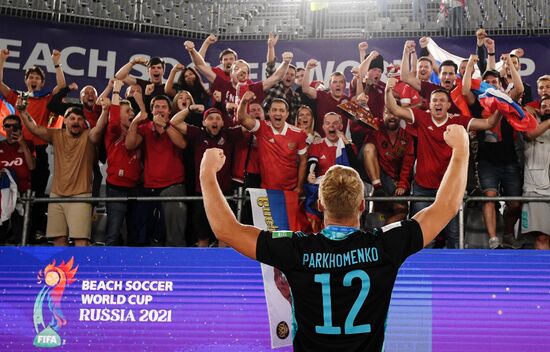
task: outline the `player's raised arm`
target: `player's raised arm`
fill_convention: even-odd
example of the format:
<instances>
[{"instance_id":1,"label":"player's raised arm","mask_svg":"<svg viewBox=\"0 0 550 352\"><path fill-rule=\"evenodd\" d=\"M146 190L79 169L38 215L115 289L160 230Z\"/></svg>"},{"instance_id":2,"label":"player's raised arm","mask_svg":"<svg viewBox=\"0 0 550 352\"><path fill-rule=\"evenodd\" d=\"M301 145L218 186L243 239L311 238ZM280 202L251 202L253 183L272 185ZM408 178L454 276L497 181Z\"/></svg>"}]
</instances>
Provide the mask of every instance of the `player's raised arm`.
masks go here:
<instances>
[{"instance_id":1,"label":"player's raised arm","mask_svg":"<svg viewBox=\"0 0 550 352\"><path fill-rule=\"evenodd\" d=\"M468 135L463 126L457 125L449 125L444 135L445 142L452 148L452 156L433 204L422 210L413 217L421 226L425 246L431 242L451 220L457 213L462 202L466 186L469 152L469 144Z\"/></svg>"},{"instance_id":2,"label":"player's raised arm","mask_svg":"<svg viewBox=\"0 0 550 352\"><path fill-rule=\"evenodd\" d=\"M218 240L222 241L230 246L242 254L252 259L256 259L256 245L259 234L261 230L255 227L240 224L237 220L219 186L216 176L217 172L222 168L225 162L225 156L222 149L215 148L211 148L206 150L203 156L200 167L200 179L204 202L205 211L212 230Z\"/></svg>"}]
</instances>

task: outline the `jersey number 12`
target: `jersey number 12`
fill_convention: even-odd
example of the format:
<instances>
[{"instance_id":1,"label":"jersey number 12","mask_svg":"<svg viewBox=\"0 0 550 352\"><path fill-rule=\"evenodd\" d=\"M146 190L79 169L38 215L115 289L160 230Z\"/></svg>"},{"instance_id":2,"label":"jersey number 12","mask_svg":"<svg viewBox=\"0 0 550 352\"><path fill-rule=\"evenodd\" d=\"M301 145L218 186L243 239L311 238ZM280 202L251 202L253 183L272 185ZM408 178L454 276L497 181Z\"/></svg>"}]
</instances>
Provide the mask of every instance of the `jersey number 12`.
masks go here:
<instances>
[{"instance_id":1,"label":"jersey number 12","mask_svg":"<svg viewBox=\"0 0 550 352\"><path fill-rule=\"evenodd\" d=\"M371 333L371 324L354 325L355 318L367 297L370 289L370 279L367 273L362 270L354 270L349 272L344 276L343 285L347 287L351 286L353 279L358 278L361 280L361 289L359 294L346 318L344 328L344 333L348 334ZM316 332L320 334L341 334L341 328L333 326L332 319L331 294L330 279L330 274L316 274L314 280L322 285L323 313L324 325L315 327Z\"/></svg>"}]
</instances>

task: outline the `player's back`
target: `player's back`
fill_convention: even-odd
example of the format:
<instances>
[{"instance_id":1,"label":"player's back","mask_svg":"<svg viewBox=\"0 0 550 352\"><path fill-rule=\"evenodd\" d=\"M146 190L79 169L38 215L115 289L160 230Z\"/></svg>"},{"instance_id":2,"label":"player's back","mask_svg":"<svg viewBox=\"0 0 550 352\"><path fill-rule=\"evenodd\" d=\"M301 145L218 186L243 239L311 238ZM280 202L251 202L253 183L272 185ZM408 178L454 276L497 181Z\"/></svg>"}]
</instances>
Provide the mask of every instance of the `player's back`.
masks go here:
<instances>
[{"instance_id":1,"label":"player's back","mask_svg":"<svg viewBox=\"0 0 550 352\"><path fill-rule=\"evenodd\" d=\"M294 351L380 351L383 345L385 325L392 290L399 267L406 257L422 248L422 235L419 225L414 221L402 221L368 233L351 228L336 226L330 226L318 234L293 233L287 237L280 238L270 232L262 232L258 241L257 259L280 269L286 275L292 291L294 319Z\"/></svg>"}]
</instances>

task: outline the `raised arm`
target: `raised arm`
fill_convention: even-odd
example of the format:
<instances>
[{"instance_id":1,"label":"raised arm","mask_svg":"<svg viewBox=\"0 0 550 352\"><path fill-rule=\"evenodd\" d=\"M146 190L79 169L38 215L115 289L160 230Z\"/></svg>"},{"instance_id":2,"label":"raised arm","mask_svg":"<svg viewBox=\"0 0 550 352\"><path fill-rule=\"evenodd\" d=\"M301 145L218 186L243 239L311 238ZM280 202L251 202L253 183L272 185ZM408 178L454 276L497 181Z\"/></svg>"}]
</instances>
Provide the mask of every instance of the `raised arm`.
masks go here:
<instances>
[{"instance_id":1,"label":"raised arm","mask_svg":"<svg viewBox=\"0 0 550 352\"><path fill-rule=\"evenodd\" d=\"M368 43L365 41L358 44L359 60L359 62L361 62L365 59L367 55Z\"/></svg>"},{"instance_id":2,"label":"raised arm","mask_svg":"<svg viewBox=\"0 0 550 352\"><path fill-rule=\"evenodd\" d=\"M109 79L108 83L105 88L98 97L96 101L96 103L97 105L101 105L102 98L108 98L111 93L113 90L116 79L112 78L110 79ZM119 94L120 92L120 87L118 90Z\"/></svg>"},{"instance_id":3,"label":"raised arm","mask_svg":"<svg viewBox=\"0 0 550 352\"><path fill-rule=\"evenodd\" d=\"M502 115L499 111L495 111L489 118L474 118L470 123L469 127L469 131L474 131L489 130L494 128L500 121L502 117Z\"/></svg>"},{"instance_id":4,"label":"raised arm","mask_svg":"<svg viewBox=\"0 0 550 352\"><path fill-rule=\"evenodd\" d=\"M103 133L106 126L108 122L109 110L111 103L110 99L104 95L99 101L99 103L102 107L102 111L98 119L96 124L90 131L88 137L90 141L94 144L100 144L103 140Z\"/></svg>"},{"instance_id":5,"label":"raised arm","mask_svg":"<svg viewBox=\"0 0 550 352\"><path fill-rule=\"evenodd\" d=\"M274 35L274 34L270 32L269 35L267 43L267 52L266 61L268 64L271 63L275 63L276 60L275 47L278 41L278 35Z\"/></svg>"},{"instance_id":6,"label":"raised arm","mask_svg":"<svg viewBox=\"0 0 550 352\"><path fill-rule=\"evenodd\" d=\"M225 156L222 149L214 148L210 148L205 151L201 162L199 174L204 202L205 209L208 220L213 232L218 240L222 241L230 246L240 253L252 259L256 259L256 244L261 230L255 227L240 224L236 218L220 188L215 174L222 168L225 162Z\"/></svg>"},{"instance_id":7,"label":"raised arm","mask_svg":"<svg viewBox=\"0 0 550 352\"><path fill-rule=\"evenodd\" d=\"M478 61L478 56L472 54L469 58L465 71L464 76L462 79L462 94L466 99L469 106L475 103L476 97L471 91L472 76L475 68L474 66Z\"/></svg>"},{"instance_id":8,"label":"raised arm","mask_svg":"<svg viewBox=\"0 0 550 352\"><path fill-rule=\"evenodd\" d=\"M311 59L307 61L306 67L304 72L304 76L302 82L302 91L305 95L311 99L316 99L317 97L317 90L310 86L311 81L310 77L310 73L313 68L317 67L318 63L316 59Z\"/></svg>"},{"instance_id":9,"label":"raised arm","mask_svg":"<svg viewBox=\"0 0 550 352\"><path fill-rule=\"evenodd\" d=\"M489 38L485 38L484 43L487 53L487 65L486 70L495 70L496 68L496 63L495 42L493 39Z\"/></svg>"},{"instance_id":10,"label":"raised arm","mask_svg":"<svg viewBox=\"0 0 550 352\"><path fill-rule=\"evenodd\" d=\"M61 52L58 50L53 49L52 54L52 60L54 65L56 76L56 86L53 88L52 93L53 94L57 93L62 88L66 87L66 83L64 73L62 69L61 62Z\"/></svg>"},{"instance_id":11,"label":"raised arm","mask_svg":"<svg viewBox=\"0 0 550 352\"><path fill-rule=\"evenodd\" d=\"M5 98L10 93L11 89L10 87L5 84L3 80L4 66L6 61L9 56L9 52L8 49L1 49L0 52L0 94L2 94Z\"/></svg>"},{"instance_id":12,"label":"raised arm","mask_svg":"<svg viewBox=\"0 0 550 352\"><path fill-rule=\"evenodd\" d=\"M186 135L187 131L187 124L185 121L188 116L190 112L188 108L186 108L181 110L173 116L168 124L164 123L164 119L155 117L154 120L155 123L166 129L170 126L175 129L182 134Z\"/></svg>"},{"instance_id":13,"label":"raised arm","mask_svg":"<svg viewBox=\"0 0 550 352\"><path fill-rule=\"evenodd\" d=\"M401 80L419 92L421 89L421 83L420 79L416 77L410 66L410 55L416 52L415 49L416 45L414 41L406 41L403 50L401 68L400 74L401 76Z\"/></svg>"},{"instance_id":14,"label":"raised arm","mask_svg":"<svg viewBox=\"0 0 550 352\"><path fill-rule=\"evenodd\" d=\"M190 41L185 41L184 44L185 49L187 50L198 72L202 74L210 83L213 83L216 78L216 74L211 68L211 67L207 65L203 57L195 49L194 43Z\"/></svg>"},{"instance_id":15,"label":"raised arm","mask_svg":"<svg viewBox=\"0 0 550 352\"><path fill-rule=\"evenodd\" d=\"M509 94L512 99L516 101L521 97L524 91L524 86L521 77L512 62L510 55L504 54L502 56L503 60L508 68L509 68L512 80L513 87Z\"/></svg>"},{"instance_id":16,"label":"raised arm","mask_svg":"<svg viewBox=\"0 0 550 352\"><path fill-rule=\"evenodd\" d=\"M123 82L115 79L114 81L113 79L113 84L112 88L113 90L112 92L111 105L120 105L120 100L121 89L123 85Z\"/></svg>"},{"instance_id":17,"label":"raised arm","mask_svg":"<svg viewBox=\"0 0 550 352\"><path fill-rule=\"evenodd\" d=\"M407 108L404 108L398 105L396 100L393 94L393 90L398 80L394 78L389 78L386 84L385 91L385 105L389 112L398 117L405 120L407 122L412 123L413 119L411 115L411 110Z\"/></svg>"},{"instance_id":18,"label":"raised arm","mask_svg":"<svg viewBox=\"0 0 550 352\"><path fill-rule=\"evenodd\" d=\"M292 59L294 55L290 52L283 52L282 55L282 62L274 73L263 81L262 85L265 92L281 81L284 77Z\"/></svg>"},{"instance_id":19,"label":"raised arm","mask_svg":"<svg viewBox=\"0 0 550 352\"><path fill-rule=\"evenodd\" d=\"M363 80L366 76L370 65L372 61L373 60L380 55L377 51L372 51L361 63L359 67L359 77L362 83Z\"/></svg>"},{"instance_id":20,"label":"raised arm","mask_svg":"<svg viewBox=\"0 0 550 352\"><path fill-rule=\"evenodd\" d=\"M129 127L127 133L125 140L125 145L126 149L131 150L135 149L141 144L143 140L142 136L138 134L137 130L139 125L142 121L146 121L148 117L148 113L144 110L141 110L134 118L131 122Z\"/></svg>"},{"instance_id":21,"label":"raised arm","mask_svg":"<svg viewBox=\"0 0 550 352\"><path fill-rule=\"evenodd\" d=\"M135 65L146 65L148 60L144 57L135 57L130 61L122 67L119 70L115 75L115 79L122 80L125 84L129 85L133 85L137 83L137 82L136 78L129 75L129 74Z\"/></svg>"},{"instance_id":22,"label":"raised arm","mask_svg":"<svg viewBox=\"0 0 550 352\"><path fill-rule=\"evenodd\" d=\"M550 129L550 119L548 119L544 121L540 123L539 123L535 129L523 132L523 136L529 141L532 141Z\"/></svg>"},{"instance_id":23,"label":"raised arm","mask_svg":"<svg viewBox=\"0 0 550 352\"><path fill-rule=\"evenodd\" d=\"M252 91L248 91L242 96L237 110L237 114L238 120L241 125L248 130L252 130L256 124L256 119L251 116L247 113L249 104L256 99L255 95Z\"/></svg>"},{"instance_id":24,"label":"raised arm","mask_svg":"<svg viewBox=\"0 0 550 352\"><path fill-rule=\"evenodd\" d=\"M33 118L28 114L26 105L23 101L23 99L19 96L16 104L22 120L25 126L31 133L40 138L50 143L53 142L47 128L43 126L37 125Z\"/></svg>"},{"instance_id":25,"label":"raised arm","mask_svg":"<svg viewBox=\"0 0 550 352\"><path fill-rule=\"evenodd\" d=\"M452 148L452 156L440 186L437 192L435 200L433 204L417 213L413 218L419 223L422 230L424 242L424 246L430 243L451 220L457 213L461 206L466 186L469 154L469 144L468 135L463 127L459 125L449 125L444 135L445 142Z\"/></svg>"},{"instance_id":26,"label":"raised arm","mask_svg":"<svg viewBox=\"0 0 550 352\"><path fill-rule=\"evenodd\" d=\"M476 32L476 55L478 56L479 60L477 64L481 74L485 72L487 68L487 50L485 44L485 39L487 36L486 32L484 28L479 28Z\"/></svg>"},{"instance_id":27,"label":"raised arm","mask_svg":"<svg viewBox=\"0 0 550 352\"><path fill-rule=\"evenodd\" d=\"M208 51L209 47L217 42L217 38L214 34L210 34L204 41L201 46L199 50L199 54L204 58L206 57L207 49Z\"/></svg>"},{"instance_id":28,"label":"raised arm","mask_svg":"<svg viewBox=\"0 0 550 352\"><path fill-rule=\"evenodd\" d=\"M177 92L173 87L175 79L176 76L178 72L182 72L185 68L185 66L179 63L176 63L178 64L174 65L169 74L169 76L166 82L164 90L166 94L172 97L174 97L177 93Z\"/></svg>"}]
</instances>

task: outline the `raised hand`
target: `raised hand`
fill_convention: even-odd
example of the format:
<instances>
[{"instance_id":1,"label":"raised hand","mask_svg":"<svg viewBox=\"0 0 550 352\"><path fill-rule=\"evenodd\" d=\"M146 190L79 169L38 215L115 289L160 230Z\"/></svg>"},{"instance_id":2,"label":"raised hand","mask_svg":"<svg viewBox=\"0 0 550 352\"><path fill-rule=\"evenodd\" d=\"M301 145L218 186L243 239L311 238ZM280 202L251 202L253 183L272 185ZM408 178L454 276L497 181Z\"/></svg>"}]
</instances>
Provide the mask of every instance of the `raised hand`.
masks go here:
<instances>
[{"instance_id":1,"label":"raised hand","mask_svg":"<svg viewBox=\"0 0 550 352\"><path fill-rule=\"evenodd\" d=\"M60 64L61 56L61 52L59 50L55 49L52 52L52 60L55 66Z\"/></svg>"},{"instance_id":2,"label":"raised hand","mask_svg":"<svg viewBox=\"0 0 550 352\"><path fill-rule=\"evenodd\" d=\"M9 56L9 50L7 49L3 49L1 50L0 51L0 62L5 62Z\"/></svg>"},{"instance_id":3,"label":"raised hand","mask_svg":"<svg viewBox=\"0 0 550 352\"><path fill-rule=\"evenodd\" d=\"M469 142L468 135L464 127L460 125L455 124L447 126L443 136L446 143L454 150L458 149L467 150L469 147Z\"/></svg>"},{"instance_id":4,"label":"raised hand","mask_svg":"<svg viewBox=\"0 0 550 352\"><path fill-rule=\"evenodd\" d=\"M308 69L312 69L316 67L317 67L318 63L318 61L314 59L310 59L307 61L306 68Z\"/></svg>"},{"instance_id":5,"label":"raised hand","mask_svg":"<svg viewBox=\"0 0 550 352\"><path fill-rule=\"evenodd\" d=\"M71 91L75 91L78 90L79 87L77 83L76 82L72 82L72 83L68 85L68 87Z\"/></svg>"},{"instance_id":6,"label":"raised hand","mask_svg":"<svg viewBox=\"0 0 550 352\"><path fill-rule=\"evenodd\" d=\"M241 102L244 102L242 103L247 104L255 100L256 98L255 94L251 91L249 90L248 92L247 90L241 98Z\"/></svg>"},{"instance_id":7,"label":"raised hand","mask_svg":"<svg viewBox=\"0 0 550 352\"><path fill-rule=\"evenodd\" d=\"M200 167L201 172L206 171L213 171L218 172L223 166L225 162L226 158L222 149L216 148L209 148L204 152Z\"/></svg>"},{"instance_id":8,"label":"raised hand","mask_svg":"<svg viewBox=\"0 0 550 352\"><path fill-rule=\"evenodd\" d=\"M143 57L139 56L141 57L137 57L133 59L132 60L132 64L137 65L142 65L146 66L148 61L145 57Z\"/></svg>"},{"instance_id":9,"label":"raised hand","mask_svg":"<svg viewBox=\"0 0 550 352\"><path fill-rule=\"evenodd\" d=\"M270 31L267 43L268 47L273 48L275 47L278 41L278 35L275 35L271 32Z\"/></svg>"},{"instance_id":10,"label":"raised hand","mask_svg":"<svg viewBox=\"0 0 550 352\"><path fill-rule=\"evenodd\" d=\"M206 38L205 42L209 45L215 44L217 41L217 36L213 34L211 34Z\"/></svg>"},{"instance_id":11,"label":"raised hand","mask_svg":"<svg viewBox=\"0 0 550 352\"><path fill-rule=\"evenodd\" d=\"M283 62L287 62L290 63L292 61L293 57L293 53L291 52L283 52L282 54L282 58Z\"/></svg>"},{"instance_id":12,"label":"raised hand","mask_svg":"<svg viewBox=\"0 0 550 352\"><path fill-rule=\"evenodd\" d=\"M212 95L213 99L217 102L220 103L222 99L222 95L220 91L216 90L212 93Z\"/></svg>"},{"instance_id":13,"label":"raised hand","mask_svg":"<svg viewBox=\"0 0 550 352\"><path fill-rule=\"evenodd\" d=\"M396 78L392 77L391 78L390 77L386 83L386 91L391 90L393 90L398 82L398 80Z\"/></svg>"},{"instance_id":14,"label":"raised hand","mask_svg":"<svg viewBox=\"0 0 550 352\"><path fill-rule=\"evenodd\" d=\"M430 37L421 37L419 41L420 47L422 48L426 48L428 46L430 39Z\"/></svg>"},{"instance_id":15,"label":"raised hand","mask_svg":"<svg viewBox=\"0 0 550 352\"><path fill-rule=\"evenodd\" d=\"M184 64L178 63L173 66L172 71L179 72L183 71L185 68Z\"/></svg>"},{"instance_id":16,"label":"raised hand","mask_svg":"<svg viewBox=\"0 0 550 352\"><path fill-rule=\"evenodd\" d=\"M184 44L184 48L188 51L190 51L194 49L195 47L194 43L191 41L185 41Z\"/></svg>"},{"instance_id":17,"label":"raised hand","mask_svg":"<svg viewBox=\"0 0 550 352\"><path fill-rule=\"evenodd\" d=\"M146 86L145 91L145 95L147 95L148 96L153 94L155 87L154 83L152 83L147 85Z\"/></svg>"}]
</instances>

